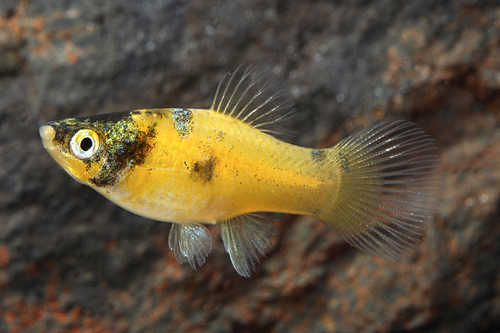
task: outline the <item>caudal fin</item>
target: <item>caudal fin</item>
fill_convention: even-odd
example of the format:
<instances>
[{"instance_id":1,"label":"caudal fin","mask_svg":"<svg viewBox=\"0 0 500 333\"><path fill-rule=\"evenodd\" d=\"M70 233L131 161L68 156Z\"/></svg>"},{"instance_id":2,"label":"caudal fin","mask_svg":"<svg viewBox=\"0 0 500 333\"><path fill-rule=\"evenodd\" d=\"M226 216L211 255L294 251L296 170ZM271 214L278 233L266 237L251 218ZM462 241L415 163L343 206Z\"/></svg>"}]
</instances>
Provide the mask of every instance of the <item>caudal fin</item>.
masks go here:
<instances>
[{"instance_id":1,"label":"caudal fin","mask_svg":"<svg viewBox=\"0 0 500 333\"><path fill-rule=\"evenodd\" d=\"M441 175L438 169L439 160L435 153L435 146L431 137L413 123L401 121L381 123L365 129L343 140L329 150L330 158L333 165L340 168L340 187L333 190L338 193L334 199L322 209L319 218L333 228L335 232L352 245L375 256L392 261L397 260L409 254L419 241L428 224L432 220L440 198L441 182Z\"/></svg>"}]
</instances>

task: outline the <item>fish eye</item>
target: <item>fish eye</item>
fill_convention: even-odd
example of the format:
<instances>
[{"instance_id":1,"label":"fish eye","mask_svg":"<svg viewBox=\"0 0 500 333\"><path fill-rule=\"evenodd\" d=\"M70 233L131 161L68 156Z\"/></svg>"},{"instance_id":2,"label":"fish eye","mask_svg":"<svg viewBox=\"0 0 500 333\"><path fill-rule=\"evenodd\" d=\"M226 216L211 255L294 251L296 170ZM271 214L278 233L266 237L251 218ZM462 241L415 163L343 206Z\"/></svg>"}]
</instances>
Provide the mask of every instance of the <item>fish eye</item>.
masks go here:
<instances>
[{"instance_id":1,"label":"fish eye","mask_svg":"<svg viewBox=\"0 0 500 333\"><path fill-rule=\"evenodd\" d=\"M82 159L87 159L93 157L97 152L100 146L100 142L98 134L94 131L87 129L83 129L74 134L70 142L70 147L72 152L75 157Z\"/></svg>"}]
</instances>

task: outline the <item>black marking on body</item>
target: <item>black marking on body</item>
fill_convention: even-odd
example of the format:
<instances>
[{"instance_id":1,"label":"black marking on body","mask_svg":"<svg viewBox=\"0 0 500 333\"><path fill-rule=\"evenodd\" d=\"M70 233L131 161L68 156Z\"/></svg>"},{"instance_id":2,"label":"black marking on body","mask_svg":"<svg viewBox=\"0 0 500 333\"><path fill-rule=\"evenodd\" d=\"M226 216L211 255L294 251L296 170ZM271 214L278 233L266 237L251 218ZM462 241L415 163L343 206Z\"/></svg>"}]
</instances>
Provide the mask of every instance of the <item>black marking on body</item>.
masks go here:
<instances>
[{"instance_id":1,"label":"black marking on body","mask_svg":"<svg viewBox=\"0 0 500 333\"><path fill-rule=\"evenodd\" d=\"M318 163L322 163L325 159L326 158L326 154L325 150L321 149L316 150L316 149L311 151L311 156L314 162Z\"/></svg>"},{"instance_id":2,"label":"black marking on body","mask_svg":"<svg viewBox=\"0 0 500 333\"><path fill-rule=\"evenodd\" d=\"M179 135L182 140L186 139L192 131L191 122L193 117L192 112L188 109L183 109L177 108L172 110L172 118L174 126Z\"/></svg>"},{"instance_id":3,"label":"black marking on body","mask_svg":"<svg viewBox=\"0 0 500 333\"><path fill-rule=\"evenodd\" d=\"M197 179L205 182L209 182L213 179L214 171L216 164L216 159L211 156L203 160L198 161L193 164L192 168L189 168L191 172L191 176L193 179Z\"/></svg>"},{"instance_id":4,"label":"black marking on body","mask_svg":"<svg viewBox=\"0 0 500 333\"><path fill-rule=\"evenodd\" d=\"M226 133L222 130L219 130L216 135L216 139L218 142L222 142L224 140L225 136Z\"/></svg>"}]
</instances>

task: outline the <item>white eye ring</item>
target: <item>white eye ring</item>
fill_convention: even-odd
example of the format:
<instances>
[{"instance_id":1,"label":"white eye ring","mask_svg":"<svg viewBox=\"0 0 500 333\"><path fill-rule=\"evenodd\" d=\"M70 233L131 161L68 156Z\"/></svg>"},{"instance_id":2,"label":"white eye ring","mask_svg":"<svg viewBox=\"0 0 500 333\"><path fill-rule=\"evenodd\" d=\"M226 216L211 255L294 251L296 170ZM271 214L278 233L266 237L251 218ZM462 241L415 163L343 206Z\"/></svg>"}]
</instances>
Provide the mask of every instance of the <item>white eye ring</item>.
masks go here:
<instances>
[{"instance_id":1,"label":"white eye ring","mask_svg":"<svg viewBox=\"0 0 500 333\"><path fill-rule=\"evenodd\" d=\"M96 154L100 147L100 142L98 134L92 130L84 129L77 132L72 138L70 142L70 148L73 154L78 158L83 159L87 159L92 157Z\"/></svg>"}]
</instances>

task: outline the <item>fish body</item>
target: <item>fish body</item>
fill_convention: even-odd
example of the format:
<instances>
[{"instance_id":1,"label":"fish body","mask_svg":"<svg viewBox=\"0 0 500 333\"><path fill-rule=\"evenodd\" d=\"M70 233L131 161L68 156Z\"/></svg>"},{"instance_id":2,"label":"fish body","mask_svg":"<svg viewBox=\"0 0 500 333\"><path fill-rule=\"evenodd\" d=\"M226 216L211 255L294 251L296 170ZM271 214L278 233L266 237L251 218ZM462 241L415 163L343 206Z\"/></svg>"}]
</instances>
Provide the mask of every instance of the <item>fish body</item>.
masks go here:
<instances>
[{"instance_id":1,"label":"fish body","mask_svg":"<svg viewBox=\"0 0 500 333\"><path fill-rule=\"evenodd\" d=\"M133 121L148 126L156 125L157 131L156 137L151 140L152 147L143 165L130 172L108 195L111 200L138 214L160 221L175 221L179 223L208 223L212 224L241 215L258 211L270 211L300 214L309 214L316 200L321 196L320 186L335 181L336 177L330 177L315 164L308 149L288 144L256 130L247 124L211 110L183 109L167 109L150 111L138 111L131 115ZM300 190L304 194L302 199L289 194ZM311 165L307 168L302 165L309 160ZM178 131L179 127L185 129L185 134ZM181 112L184 117L175 117ZM101 188L104 193L108 190Z\"/></svg>"},{"instance_id":2,"label":"fish body","mask_svg":"<svg viewBox=\"0 0 500 333\"><path fill-rule=\"evenodd\" d=\"M39 128L43 144L55 160L76 180L91 187L121 207L144 217L173 224L169 238L169 245L179 262L189 262L193 268L202 265L211 249L211 235L202 224L219 224L224 244L238 273L249 278L260 253L264 254L270 247L271 226L256 212L276 212L309 215L324 221L351 244L365 251L390 260L398 259L410 251L431 219L435 208L439 185L438 159L433 153L433 140L412 123L402 122L382 123L355 134L329 149L310 149L289 144L271 136L279 131L275 126L288 116L289 103L251 68L230 75L220 86L210 109L194 109L180 108L139 110L63 120L49 123Z\"/></svg>"}]
</instances>

